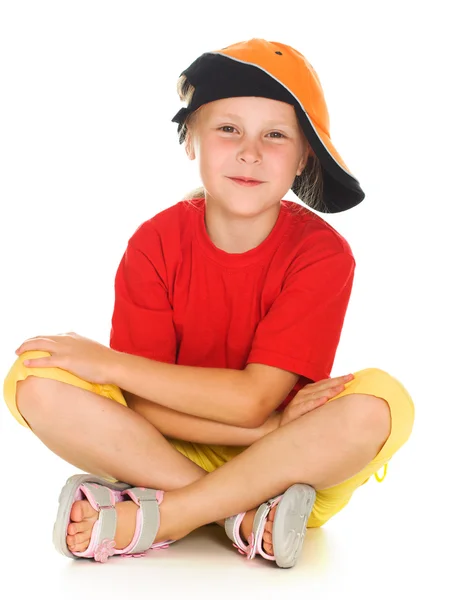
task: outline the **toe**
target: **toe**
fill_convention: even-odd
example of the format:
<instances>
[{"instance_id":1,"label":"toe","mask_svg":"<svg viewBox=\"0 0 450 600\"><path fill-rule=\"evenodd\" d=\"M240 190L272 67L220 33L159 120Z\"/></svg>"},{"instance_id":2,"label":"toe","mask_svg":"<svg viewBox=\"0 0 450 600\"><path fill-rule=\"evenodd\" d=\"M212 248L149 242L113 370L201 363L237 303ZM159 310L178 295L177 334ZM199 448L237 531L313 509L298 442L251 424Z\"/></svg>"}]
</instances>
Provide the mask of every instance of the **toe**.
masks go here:
<instances>
[{"instance_id":1,"label":"toe","mask_svg":"<svg viewBox=\"0 0 450 600\"><path fill-rule=\"evenodd\" d=\"M273 556L273 545L266 542L264 544L264 550L268 555Z\"/></svg>"},{"instance_id":2,"label":"toe","mask_svg":"<svg viewBox=\"0 0 450 600\"><path fill-rule=\"evenodd\" d=\"M97 514L93 507L92 507L88 501L82 500L80 501L76 501L73 505L71 509L70 520L74 522L80 522L86 519L92 518Z\"/></svg>"},{"instance_id":3,"label":"toe","mask_svg":"<svg viewBox=\"0 0 450 600\"><path fill-rule=\"evenodd\" d=\"M273 527L273 523L277 507L275 506L270 510L266 524L263 536L263 548L266 553L272 556L274 555L273 550L272 537Z\"/></svg>"},{"instance_id":4,"label":"toe","mask_svg":"<svg viewBox=\"0 0 450 600\"><path fill-rule=\"evenodd\" d=\"M67 539L68 545L73 546L80 546L84 544L87 546L87 542L89 542L91 532L82 532L84 533L79 533L73 536L67 536Z\"/></svg>"},{"instance_id":5,"label":"toe","mask_svg":"<svg viewBox=\"0 0 450 600\"><path fill-rule=\"evenodd\" d=\"M72 522L68 526L66 540L67 545L70 551L75 552L82 552L87 549L89 544L93 526L98 517L98 512L92 507L88 501L76 501L72 506L70 518Z\"/></svg>"},{"instance_id":6,"label":"toe","mask_svg":"<svg viewBox=\"0 0 450 600\"><path fill-rule=\"evenodd\" d=\"M263 548L266 553L273 556L272 534L271 531L268 531L267 526L270 522L267 522L265 530L263 534Z\"/></svg>"},{"instance_id":7,"label":"toe","mask_svg":"<svg viewBox=\"0 0 450 600\"><path fill-rule=\"evenodd\" d=\"M89 545L92 532L92 527L91 527L85 531L78 533L74 535L67 535L66 540L67 545L71 551L82 552L87 549Z\"/></svg>"},{"instance_id":8,"label":"toe","mask_svg":"<svg viewBox=\"0 0 450 600\"><path fill-rule=\"evenodd\" d=\"M76 534L92 529L92 523L89 521L82 521L80 522L74 522L70 523L68 527L67 532L70 536L74 536Z\"/></svg>"},{"instance_id":9,"label":"toe","mask_svg":"<svg viewBox=\"0 0 450 600\"><path fill-rule=\"evenodd\" d=\"M71 552L84 552L87 548L89 544L88 542L84 542L82 543L78 543L68 547Z\"/></svg>"},{"instance_id":10,"label":"toe","mask_svg":"<svg viewBox=\"0 0 450 600\"><path fill-rule=\"evenodd\" d=\"M263 535L263 541L267 543L272 544L272 535L270 532L266 531L265 531Z\"/></svg>"}]
</instances>

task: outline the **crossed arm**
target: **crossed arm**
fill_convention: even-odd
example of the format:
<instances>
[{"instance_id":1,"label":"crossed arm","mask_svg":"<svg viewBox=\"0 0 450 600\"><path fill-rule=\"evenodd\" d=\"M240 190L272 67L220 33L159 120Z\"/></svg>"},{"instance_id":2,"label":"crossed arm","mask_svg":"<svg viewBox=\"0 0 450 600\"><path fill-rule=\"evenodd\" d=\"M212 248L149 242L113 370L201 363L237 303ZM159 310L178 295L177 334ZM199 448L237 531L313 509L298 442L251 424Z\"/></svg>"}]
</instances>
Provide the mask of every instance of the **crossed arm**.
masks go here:
<instances>
[{"instance_id":1,"label":"crossed arm","mask_svg":"<svg viewBox=\"0 0 450 600\"><path fill-rule=\"evenodd\" d=\"M269 433L278 428L282 413L272 413L265 423L258 427L252 428L235 426L206 419L183 413L157 404L144 398L123 391L128 406L143 416L159 430L165 437L179 439L201 444L207 444L237 446L249 446Z\"/></svg>"},{"instance_id":2,"label":"crossed arm","mask_svg":"<svg viewBox=\"0 0 450 600\"><path fill-rule=\"evenodd\" d=\"M232 445L249 445L278 426L278 419L274 412L298 380L298 375L273 367L257 364L250 364L242 370L195 367L169 364L115 351L116 357L112 381L123 390L127 403L153 423L164 435L196 442Z\"/></svg>"}]
</instances>

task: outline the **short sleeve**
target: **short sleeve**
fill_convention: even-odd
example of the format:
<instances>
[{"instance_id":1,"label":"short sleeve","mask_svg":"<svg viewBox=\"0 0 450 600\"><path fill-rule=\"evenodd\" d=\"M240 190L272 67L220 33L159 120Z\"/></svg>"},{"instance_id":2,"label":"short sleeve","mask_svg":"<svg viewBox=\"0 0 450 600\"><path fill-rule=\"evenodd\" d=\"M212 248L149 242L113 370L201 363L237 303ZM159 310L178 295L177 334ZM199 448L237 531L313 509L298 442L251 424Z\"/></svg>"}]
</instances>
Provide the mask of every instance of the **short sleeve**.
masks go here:
<instances>
[{"instance_id":1,"label":"short sleeve","mask_svg":"<svg viewBox=\"0 0 450 600\"><path fill-rule=\"evenodd\" d=\"M328 378L332 369L349 301L353 283L355 264L353 256L343 251L338 251L313 261L309 252L295 260L286 277L281 292L257 327L247 362L265 364L287 370L314 381Z\"/></svg>"},{"instance_id":2,"label":"short sleeve","mask_svg":"<svg viewBox=\"0 0 450 600\"><path fill-rule=\"evenodd\" d=\"M110 337L110 347L118 351L141 356L163 362L176 363L176 336L172 314L172 308L168 297L163 254L159 240L153 230L149 230L146 236L145 251L136 247L136 242L131 238L117 270L114 287L115 294ZM141 238L143 233L139 232Z\"/></svg>"}]
</instances>

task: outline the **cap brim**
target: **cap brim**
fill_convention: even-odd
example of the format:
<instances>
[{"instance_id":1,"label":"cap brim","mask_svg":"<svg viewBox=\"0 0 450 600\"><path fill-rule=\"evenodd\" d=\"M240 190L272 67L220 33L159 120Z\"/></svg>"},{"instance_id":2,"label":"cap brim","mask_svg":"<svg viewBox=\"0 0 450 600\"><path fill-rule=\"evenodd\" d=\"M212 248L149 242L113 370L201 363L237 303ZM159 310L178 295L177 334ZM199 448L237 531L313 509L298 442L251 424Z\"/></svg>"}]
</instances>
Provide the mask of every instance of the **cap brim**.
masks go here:
<instances>
[{"instance_id":1,"label":"cap brim","mask_svg":"<svg viewBox=\"0 0 450 600\"><path fill-rule=\"evenodd\" d=\"M300 115L297 109L298 116L305 134L322 167L323 189L322 205L316 208L319 212L337 213L349 210L363 201L365 194L361 188L359 182L350 172L347 166L331 141L330 137L316 124L312 123L302 109ZM303 179L301 175L297 180ZM304 169L308 169L308 164Z\"/></svg>"}]
</instances>

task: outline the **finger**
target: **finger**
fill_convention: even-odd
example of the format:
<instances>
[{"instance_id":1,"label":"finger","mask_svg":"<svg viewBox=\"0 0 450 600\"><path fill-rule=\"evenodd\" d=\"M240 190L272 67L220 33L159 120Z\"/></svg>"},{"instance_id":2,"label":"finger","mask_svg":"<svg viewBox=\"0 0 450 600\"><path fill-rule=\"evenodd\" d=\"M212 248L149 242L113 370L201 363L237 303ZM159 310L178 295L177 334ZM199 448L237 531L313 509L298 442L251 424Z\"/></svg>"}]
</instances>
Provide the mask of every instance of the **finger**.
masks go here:
<instances>
[{"instance_id":1,"label":"finger","mask_svg":"<svg viewBox=\"0 0 450 600\"><path fill-rule=\"evenodd\" d=\"M46 336L41 335L37 336L34 336L26 339L23 343L26 343L30 341L39 340L53 340L55 336Z\"/></svg>"},{"instance_id":2,"label":"finger","mask_svg":"<svg viewBox=\"0 0 450 600\"><path fill-rule=\"evenodd\" d=\"M35 337L37 338L32 338L26 341L16 350L16 354L21 354L27 351L34 350L50 351L55 348L55 342L52 338L48 337L47 338L41 337Z\"/></svg>"},{"instance_id":3,"label":"finger","mask_svg":"<svg viewBox=\"0 0 450 600\"><path fill-rule=\"evenodd\" d=\"M52 367L57 366L55 357L51 356L49 357L43 357L35 359L28 359L23 361L23 365L31 368L38 367Z\"/></svg>"},{"instance_id":4,"label":"finger","mask_svg":"<svg viewBox=\"0 0 450 600\"><path fill-rule=\"evenodd\" d=\"M48 340L48 338L41 336L37 336L35 337L29 338L24 341L17 349L15 352L18 353L24 352L23 351L24 346L31 343L31 344L35 343L36 340Z\"/></svg>"},{"instance_id":5,"label":"finger","mask_svg":"<svg viewBox=\"0 0 450 600\"><path fill-rule=\"evenodd\" d=\"M329 396L332 396L337 394L345 389L345 385L343 384L338 384L325 389L326 390L321 390L318 392L320 396L321 395L325 394Z\"/></svg>"},{"instance_id":6,"label":"finger","mask_svg":"<svg viewBox=\"0 0 450 600\"><path fill-rule=\"evenodd\" d=\"M347 374L347 375L331 378L327 381L327 383L338 384L344 384L354 379L355 376L352 374Z\"/></svg>"},{"instance_id":7,"label":"finger","mask_svg":"<svg viewBox=\"0 0 450 600\"><path fill-rule=\"evenodd\" d=\"M313 410L319 406L324 404L328 402L330 398L327 396L323 396L318 398L310 400L310 401L304 404L304 406L305 412L309 412Z\"/></svg>"},{"instance_id":8,"label":"finger","mask_svg":"<svg viewBox=\"0 0 450 600\"><path fill-rule=\"evenodd\" d=\"M318 381L314 386L319 388L324 389L330 386L338 385L342 385L354 379L354 375L344 375L341 377L331 377L330 379L326 379L322 381Z\"/></svg>"},{"instance_id":9,"label":"finger","mask_svg":"<svg viewBox=\"0 0 450 600\"><path fill-rule=\"evenodd\" d=\"M330 397L326 396L322 396L322 397L310 400L293 406L290 410L289 416L291 420L298 418L314 410L327 403Z\"/></svg>"},{"instance_id":10,"label":"finger","mask_svg":"<svg viewBox=\"0 0 450 600\"><path fill-rule=\"evenodd\" d=\"M349 380L354 379L355 375L351 373L345 375L332 378L331 378L326 381L330 381L341 382Z\"/></svg>"},{"instance_id":11,"label":"finger","mask_svg":"<svg viewBox=\"0 0 450 600\"><path fill-rule=\"evenodd\" d=\"M314 388L310 388L310 389L306 391L306 396L303 398L307 398L312 395L314 397L321 396L325 394L329 395L333 395L337 394L345 389L345 384L341 383L335 383L327 385L319 386ZM301 394L299 399L301 402Z\"/></svg>"},{"instance_id":12,"label":"finger","mask_svg":"<svg viewBox=\"0 0 450 600\"><path fill-rule=\"evenodd\" d=\"M323 389L331 385L331 386L346 383L354 379L354 374L346 374L348 375L340 376L335 378L331 378L307 384L305 387Z\"/></svg>"},{"instance_id":13,"label":"finger","mask_svg":"<svg viewBox=\"0 0 450 600\"><path fill-rule=\"evenodd\" d=\"M309 402L316 402L314 401L319 400L324 396L330 398L336 395L345 389L345 385L337 385L326 388L311 389L304 393L299 393L291 402L292 406L298 405L305 404Z\"/></svg>"}]
</instances>

